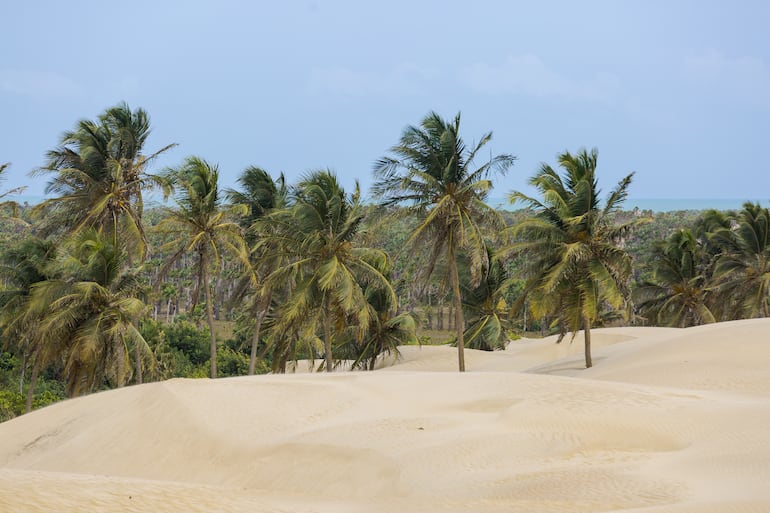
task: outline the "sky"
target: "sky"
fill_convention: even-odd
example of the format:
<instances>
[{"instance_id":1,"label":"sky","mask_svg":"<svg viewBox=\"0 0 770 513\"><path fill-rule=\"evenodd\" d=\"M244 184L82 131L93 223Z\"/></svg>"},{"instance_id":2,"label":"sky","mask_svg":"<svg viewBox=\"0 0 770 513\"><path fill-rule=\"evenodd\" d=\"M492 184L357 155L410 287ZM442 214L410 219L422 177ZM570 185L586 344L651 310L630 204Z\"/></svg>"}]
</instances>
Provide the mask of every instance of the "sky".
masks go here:
<instances>
[{"instance_id":1,"label":"sky","mask_svg":"<svg viewBox=\"0 0 770 513\"><path fill-rule=\"evenodd\" d=\"M449 119L461 112L461 134L469 144L493 131L488 154L511 153L519 159L504 177L495 177L493 197L502 198L515 189L530 193L527 182L543 162L555 166L558 153L597 147L599 186L607 193L623 176L635 171L631 198L723 198L762 200L770 197L767 151L770 139L770 2L760 1L485 1L252 1L138 0L127 2L37 0L33 2L3 1L0 8L0 163L11 162L0 192L25 184L29 195L43 195L46 177L31 178L27 172L45 163L45 155L79 119L92 119L121 100L150 113L153 129L145 149L148 153L171 143L179 144L155 163L155 171L180 164L186 156L196 155L219 165L222 187L233 187L244 168L254 164L293 182L311 170L331 168L348 190L358 181L365 194L373 180L372 164L396 144L405 126L416 125L432 110Z\"/></svg>"}]
</instances>

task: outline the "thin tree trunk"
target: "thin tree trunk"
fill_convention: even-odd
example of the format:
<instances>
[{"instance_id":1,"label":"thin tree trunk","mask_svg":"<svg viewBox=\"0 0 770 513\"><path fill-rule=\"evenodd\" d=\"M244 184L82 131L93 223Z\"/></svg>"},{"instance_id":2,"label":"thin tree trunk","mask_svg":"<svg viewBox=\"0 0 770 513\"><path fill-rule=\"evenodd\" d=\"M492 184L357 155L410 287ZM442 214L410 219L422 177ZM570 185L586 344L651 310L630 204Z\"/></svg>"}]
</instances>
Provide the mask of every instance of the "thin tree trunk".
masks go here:
<instances>
[{"instance_id":1,"label":"thin tree trunk","mask_svg":"<svg viewBox=\"0 0 770 513\"><path fill-rule=\"evenodd\" d=\"M329 302L328 298L324 298L324 317L323 321L324 333L324 346L325 352L326 372L333 372L333 363L331 337L331 320L329 316Z\"/></svg>"},{"instance_id":2,"label":"thin tree trunk","mask_svg":"<svg viewBox=\"0 0 770 513\"><path fill-rule=\"evenodd\" d=\"M20 368L19 390L19 394L23 394L23 385L25 376L26 366L28 362L28 356L25 350L23 353L21 369Z\"/></svg>"},{"instance_id":3,"label":"thin tree trunk","mask_svg":"<svg viewBox=\"0 0 770 513\"><path fill-rule=\"evenodd\" d=\"M261 326L271 300L271 292L268 292L266 297L260 302L260 308L255 320L254 333L252 340L248 375L254 375L255 373L257 350L260 338Z\"/></svg>"},{"instance_id":4,"label":"thin tree trunk","mask_svg":"<svg viewBox=\"0 0 770 513\"><path fill-rule=\"evenodd\" d=\"M589 318L584 317L583 321L584 325L585 354L586 368L592 368L591 345L591 331L590 333L591 325Z\"/></svg>"},{"instance_id":5,"label":"thin tree trunk","mask_svg":"<svg viewBox=\"0 0 770 513\"><path fill-rule=\"evenodd\" d=\"M138 341L135 341L134 353L135 363L136 380L136 384L143 384L143 371L142 358L141 347Z\"/></svg>"},{"instance_id":6,"label":"thin tree trunk","mask_svg":"<svg viewBox=\"0 0 770 513\"><path fill-rule=\"evenodd\" d=\"M30 382L27 394L26 401L26 412L29 413L32 409L32 404L34 392L34 389L39 372L40 368L40 358L36 356L33 366L30 378Z\"/></svg>"},{"instance_id":7,"label":"thin tree trunk","mask_svg":"<svg viewBox=\"0 0 770 513\"><path fill-rule=\"evenodd\" d=\"M203 268L202 274L203 278L203 282L206 304L207 318L210 331L210 338L211 342L210 346L211 358L210 356L211 368L211 378L214 379L217 377L217 348L216 337L214 329L213 306L212 307L211 296L209 286L209 282L208 269L204 268L207 263L205 258L202 254L201 264Z\"/></svg>"},{"instance_id":8,"label":"thin tree trunk","mask_svg":"<svg viewBox=\"0 0 770 513\"><path fill-rule=\"evenodd\" d=\"M459 276L456 259L454 254L450 249L449 254L449 260L454 299L455 321L456 336L458 351L458 355L459 371L464 373L465 369L464 346L464 323L459 282Z\"/></svg>"},{"instance_id":9,"label":"thin tree trunk","mask_svg":"<svg viewBox=\"0 0 770 513\"><path fill-rule=\"evenodd\" d=\"M116 387L121 389L124 385L124 379L126 372L125 368L126 364L126 348L122 340L118 345L116 353L118 357L117 363L116 378Z\"/></svg>"}]
</instances>

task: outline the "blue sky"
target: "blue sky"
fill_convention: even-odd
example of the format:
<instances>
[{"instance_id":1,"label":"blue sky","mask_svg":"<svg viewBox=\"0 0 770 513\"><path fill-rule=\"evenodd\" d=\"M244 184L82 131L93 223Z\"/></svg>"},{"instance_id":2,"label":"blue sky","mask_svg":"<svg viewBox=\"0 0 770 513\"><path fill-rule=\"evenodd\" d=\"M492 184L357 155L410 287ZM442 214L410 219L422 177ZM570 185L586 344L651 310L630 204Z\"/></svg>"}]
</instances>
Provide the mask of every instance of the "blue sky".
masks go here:
<instances>
[{"instance_id":1,"label":"blue sky","mask_svg":"<svg viewBox=\"0 0 770 513\"><path fill-rule=\"evenodd\" d=\"M156 167L174 166L193 153L219 165L225 186L232 186L244 167L257 164L275 174L284 171L291 182L312 169L332 168L349 188L357 178L366 192L372 180L371 167L397 140L405 125L416 124L432 109L448 119L461 111L463 137L470 142L492 130L491 152L516 154L519 160L506 176L495 180L495 197L517 189L528 191L526 182L542 162L554 163L556 153L592 146L599 149L599 181L605 191L631 170L636 172L630 195L639 198L720 198L761 199L770 197L767 149L770 139L770 2L757 1L544 1L540 2L476 1L216 1L137 1L129 2L73 1L4 2L0 12L0 160L13 163L0 190L28 184L28 195L42 194L46 180L26 175L80 118L95 118L102 110L123 100L150 113L153 125L148 151L172 142L179 143Z\"/></svg>"}]
</instances>

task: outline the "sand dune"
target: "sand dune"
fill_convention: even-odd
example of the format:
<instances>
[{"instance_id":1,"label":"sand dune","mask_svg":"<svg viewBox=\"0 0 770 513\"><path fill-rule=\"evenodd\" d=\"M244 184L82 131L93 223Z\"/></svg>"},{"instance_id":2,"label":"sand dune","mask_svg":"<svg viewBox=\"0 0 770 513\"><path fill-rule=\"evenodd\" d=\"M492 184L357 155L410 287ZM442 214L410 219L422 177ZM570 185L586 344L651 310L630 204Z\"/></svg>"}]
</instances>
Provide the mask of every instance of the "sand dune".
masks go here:
<instances>
[{"instance_id":1,"label":"sand dune","mask_svg":"<svg viewBox=\"0 0 770 513\"><path fill-rule=\"evenodd\" d=\"M468 374L455 373L456 350L448 347L404 347L400 361L372 373L304 374L211 380L174 380L106 392L62 402L0 425L0 511L77 511L392 512L396 511L571 512L611 511L699 513L770 512L770 320L752 320L687 329L619 328L594 331L595 368L581 370L582 338L556 345L553 339L516 341L501 353L467 352Z\"/></svg>"}]
</instances>

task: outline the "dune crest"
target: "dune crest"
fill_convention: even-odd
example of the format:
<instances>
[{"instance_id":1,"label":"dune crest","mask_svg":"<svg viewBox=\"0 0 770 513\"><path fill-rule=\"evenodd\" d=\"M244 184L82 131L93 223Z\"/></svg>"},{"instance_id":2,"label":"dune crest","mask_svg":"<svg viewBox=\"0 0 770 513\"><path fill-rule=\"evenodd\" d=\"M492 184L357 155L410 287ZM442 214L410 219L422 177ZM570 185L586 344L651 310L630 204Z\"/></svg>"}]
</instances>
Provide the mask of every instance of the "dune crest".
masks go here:
<instances>
[{"instance_id":1,"label":"dune crest","mask_svg":"<svg viewBox=\"0 0 770 513\"><path fill-rule=\"evenodd\" d=\"M555 344L553 339L516 341L501 353L467 352L468 374L455 373L456 350L446 347L403 347L401 359L385 369L369 373L272 375L215 380L173 380L105 392L59 403L0 425L0 511L271 511L280 512L394 511L505 512L530 511L749 512L770 510L770 320L760 319L683 329L649 328L615 328L595 331L595 368L580 369L582 338Z\"/></svg>"}]
</instances>

